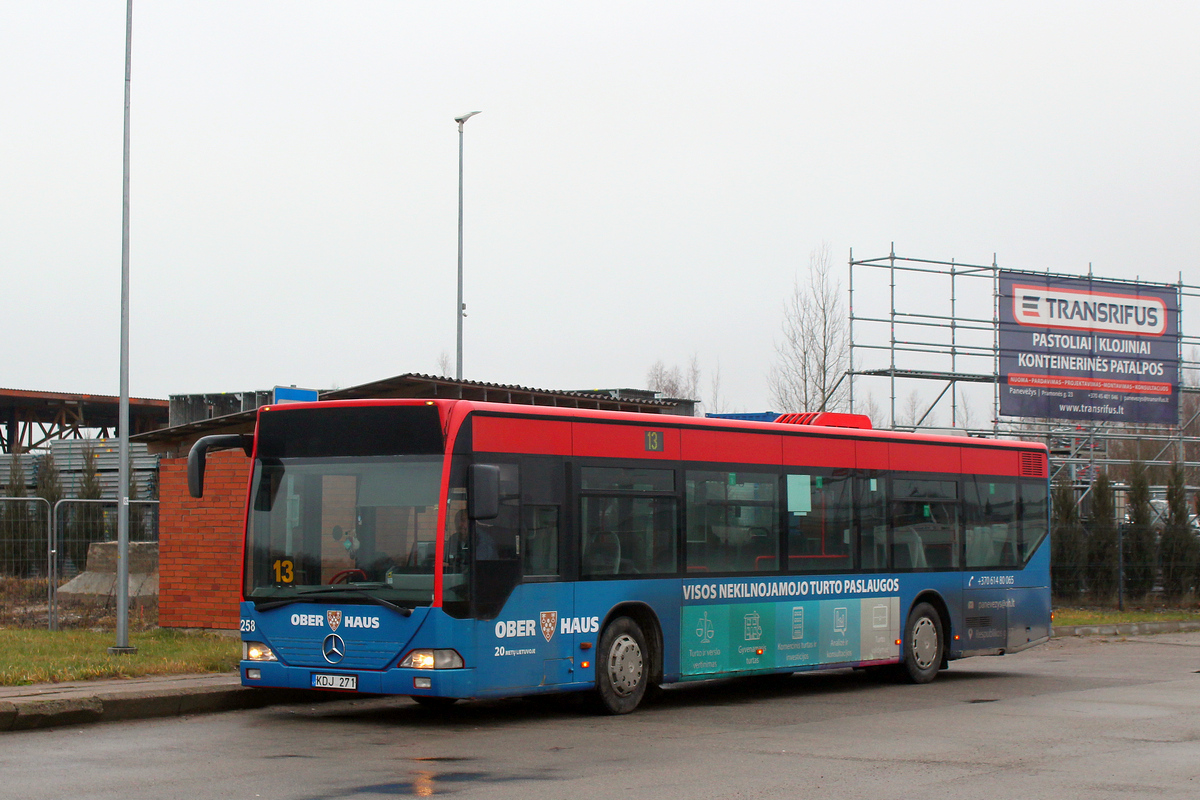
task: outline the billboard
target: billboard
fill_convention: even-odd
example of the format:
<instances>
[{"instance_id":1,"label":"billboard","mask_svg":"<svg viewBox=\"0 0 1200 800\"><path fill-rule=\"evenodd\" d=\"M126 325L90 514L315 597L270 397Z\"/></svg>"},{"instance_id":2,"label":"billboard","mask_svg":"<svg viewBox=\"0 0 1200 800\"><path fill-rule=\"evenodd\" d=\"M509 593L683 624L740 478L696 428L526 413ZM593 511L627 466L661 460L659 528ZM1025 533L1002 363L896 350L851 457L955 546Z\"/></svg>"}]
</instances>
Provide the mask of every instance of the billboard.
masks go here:
<instances>
[{"instance_id":1,"label":"billboard","mask_svg":"<svg viewBox=\"0 0 1200 800\"><path fill-rule=\"evenodd\" d=\"M1172 424L1178 423L1179 371L1179 297L1175 287L1000 271L999 280L1000 415L1112 422Z\"/></svg>"}]
</instances>

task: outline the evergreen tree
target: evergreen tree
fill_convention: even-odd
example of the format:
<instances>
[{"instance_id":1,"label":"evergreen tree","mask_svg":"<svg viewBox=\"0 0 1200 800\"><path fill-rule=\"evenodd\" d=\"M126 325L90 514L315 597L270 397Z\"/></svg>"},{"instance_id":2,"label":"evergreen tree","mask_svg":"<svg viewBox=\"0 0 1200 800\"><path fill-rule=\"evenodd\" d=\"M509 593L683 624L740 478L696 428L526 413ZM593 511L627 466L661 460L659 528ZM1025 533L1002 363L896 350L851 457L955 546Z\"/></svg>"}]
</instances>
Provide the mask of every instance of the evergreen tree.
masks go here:
<instances>
[{"instance_id":1,"label":"evergreen tree","mask_svg":"<svg viewBox=\"0 0 1200 800\"><path fill-rule=\"evenodd\" d=\"M1176 463L1171 467L1167 487L1168 519L1160 539L1160 561L1162 565L1162 578L1164 595L1169 599L1177 601L1191 590L1196 568L1197 544L1188 526L1188 507L1186 495L1185 473L1182 464Z\"/></svg>"},{"instance_id":2,"label":"evergreen tree","mask_svg":"<svg viewBox=\"0 0 1200 800\"><path fill-rule=\"evenodd\" d=\"M10 501L4 503L0 511L0 550L4 574L26 576L37 572L39 542L36 531L31 522L31 503L23 501ZM13 498L27 498L26 479L24 469L18 453L10 455L7 484L4 495Z\"/></svg>"},{"instance_id":3,"label":"evergreen tree","mask_svg":"<svg viewBox=\"0 0 1200 800\"><path fill-rule=\"evenodd\" d=\"M1118 577L1118 541L1111 483L1106 471L1100 471L1092 487L1092 519L1088 541L1089 587L1096 598L1102 601L1116 594Z\"/></svg>"},{"instance_id":4,"label":"evergreen tree","mask_svg":"<svg viewBox=\"0 0 1200 800\"><path fill-rule=\"evenodd\" d=\"M1052 545L1052 592L1055 596L1069 601L1077 599L1082 590L1082 580L1087 554L1086 543L1079 520L1072 483L1063 474L1055 483L1053 490L1053 525L1051 541Z\"/></svg>"},{"instance_id":5,"label":"evergreen tree","mask_svg":"<svg viewBox=\"0 0 1200 800\"><path fill-rule=\"evenodd\" d=\"M1125 539L1125 566L1126 590L1130 597L1137 598L1143 597L1153 589L1157 571L1155 562L1156 552L1155 534L1151 524L1151 514L1149 484L1145 463L1138 461L1130 465L1130 486L1127 497L1129 512L1129 524Z\"/></svg>"},{"instance_id":6,"label":"evergreen tree","mask_svg":"<svg viewBox=\"0 0 1200 800\"><path fill-rule=\"evenodd\" d=\"M76 523L75 528L64 542L67 557L81 570L85 567L89 545L93 542L105 540L105 520L103 507L98 503L79 503L73 515ZM82 450L83 469L77 496L80 500L102 500L102 486L98 472L97 458L94 449L86 444Z\"/></svg>"},{"instance_id":7,"label":"evergreen tree","mask_svg":"<svg viewBox=\"0 0 1200 800\"><path fill-rule=\"evenodd\" d=\"M49 502L49 511L42 504L37 504L38 509L36 515L39 530L47 530L47 513L53 513L56 503L61 500L63 493L60 474L52 452L48 451L35 459L35 494ZM60 560L62 551L60 546L58 550Z\"/></svg>"},{"instance_id":8,"label":"evergreen tree","mask_svg":"<svg viewBox=\"0 0 1200 800\"><path fill-rule=\"evenodd\" d=\"M129 509L128 513L129 535L129 541L146 541L145 530L146 506L137 502L139 498L136 476L131 469L130 473L128 489Z\"/></svg>"}]
</instances>

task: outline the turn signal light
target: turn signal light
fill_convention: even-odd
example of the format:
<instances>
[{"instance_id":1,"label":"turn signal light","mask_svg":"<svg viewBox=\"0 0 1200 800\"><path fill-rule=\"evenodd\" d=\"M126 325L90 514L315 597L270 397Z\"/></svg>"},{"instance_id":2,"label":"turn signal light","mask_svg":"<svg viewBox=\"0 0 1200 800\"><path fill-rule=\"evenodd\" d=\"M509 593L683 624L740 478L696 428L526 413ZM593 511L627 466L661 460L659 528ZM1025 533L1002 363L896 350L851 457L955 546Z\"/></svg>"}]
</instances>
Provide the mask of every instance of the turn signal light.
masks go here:
<instances>
[{"instance_id":1,"label":"turn signal light","mask_svg":"<svg viewBox=\"0 0 1200 800\"><path fill-rule=\"evenodd\" d=\"M898 639L894 641L896 645L899 646L902 644L902 640Z\"/></svg>"},{"instance_id":2,"label":"turn signal light","mask_svg":"<svg viewBox=\"0 0 1200 800\"><path fill-rule=\"evenodd\" d=\"M586 669L590 667L590 662L588 661L582 661L580 666L584 669Z\"/></svg>"}]
</instances>

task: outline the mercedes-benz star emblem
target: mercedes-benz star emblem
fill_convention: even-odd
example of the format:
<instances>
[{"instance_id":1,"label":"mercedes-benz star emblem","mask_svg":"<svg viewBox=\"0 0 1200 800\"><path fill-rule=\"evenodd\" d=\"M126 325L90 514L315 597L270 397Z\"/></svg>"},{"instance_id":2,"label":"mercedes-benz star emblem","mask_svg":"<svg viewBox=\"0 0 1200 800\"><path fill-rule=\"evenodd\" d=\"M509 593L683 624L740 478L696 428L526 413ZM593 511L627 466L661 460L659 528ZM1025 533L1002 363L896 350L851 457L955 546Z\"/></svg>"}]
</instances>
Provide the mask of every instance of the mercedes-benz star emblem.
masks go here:
<instances>
[{"instance_id":1,"label":"mercedes-benz star emblem","mask_svg":"<svg viewBox=\"0 0 1200 800\"><path fill-rule=\"evenodd\" d=\"M329 634L324 639L322 645L322 653L326 661L332 664L336 664L343 660L345 653L345 642L338 634Z\"/></svg>"}]
</instances>

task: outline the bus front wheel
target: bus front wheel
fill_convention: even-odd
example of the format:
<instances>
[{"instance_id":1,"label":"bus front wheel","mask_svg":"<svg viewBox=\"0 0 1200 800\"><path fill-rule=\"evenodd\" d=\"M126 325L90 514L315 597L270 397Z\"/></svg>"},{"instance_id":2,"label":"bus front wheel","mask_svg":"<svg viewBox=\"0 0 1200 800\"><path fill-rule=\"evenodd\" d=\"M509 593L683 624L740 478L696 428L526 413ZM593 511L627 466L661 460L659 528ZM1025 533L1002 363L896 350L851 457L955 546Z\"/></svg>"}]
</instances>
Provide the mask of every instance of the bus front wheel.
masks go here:
<instances>
[{"instance_id":1,"label":"bus front wheel","mask_svg":"<svg viewBox=\"0 0 1200 800\"><path fill-rule=\"evenodd\" d=\"M643 633L635 621L627 617L620 617L608 625L600 638L596 668L597 676L597 691L603 711L610 714L623 714L631 712L638 706L646 693L649 669L648 657L649 653Z\"/></svg>"},{"instance_id":2,"label":"bus front wheel","mask_svg":"<svg viewBox=\"0 0 1200 800\"><path fill-rule=\"evenodd\" d=\"M943 660L945 646L942 620L937 611L930 604L922 602L915 605L909 613L905 628L903 641L905 649L902 667L902 676L912 683L923 684L933 680L940 668Z\"/></svg>"}]
</instances>

